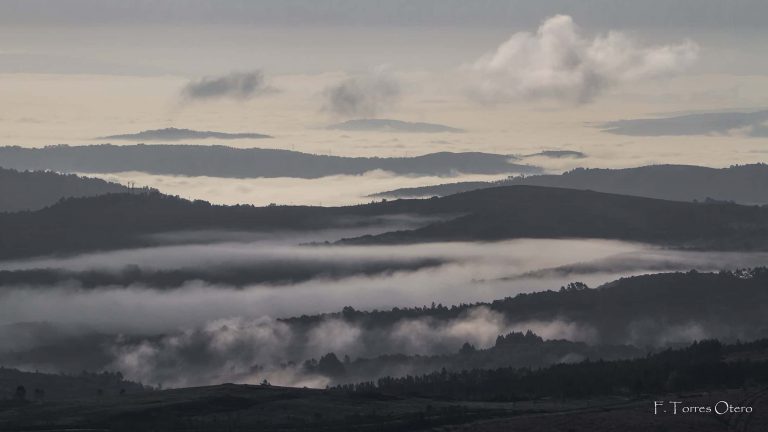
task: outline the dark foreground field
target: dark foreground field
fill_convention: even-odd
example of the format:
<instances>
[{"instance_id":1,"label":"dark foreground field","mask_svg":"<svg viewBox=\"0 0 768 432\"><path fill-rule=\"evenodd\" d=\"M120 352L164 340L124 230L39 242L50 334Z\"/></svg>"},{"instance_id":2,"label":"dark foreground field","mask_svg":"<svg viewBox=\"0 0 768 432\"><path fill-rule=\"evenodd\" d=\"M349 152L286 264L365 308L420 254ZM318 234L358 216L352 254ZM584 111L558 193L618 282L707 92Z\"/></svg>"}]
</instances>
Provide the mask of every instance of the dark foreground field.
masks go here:
<instances>
[{"instance_id":1,"label":"dark foreground field","mask_svg":"<svg viewBox=\"0 0 768 432\"><path fill-rule=\"evenodd\" d=\"M655 397L570 400L551 399L510 403L481 403L449 402L374 394L362 395L336 391L226 384L218 386L147 392L138 394L74 400L65 402L19 402L3 401L0 407L0 431L332 431L413 431L417 430L454 431L551 431L556 432L599 431L768 431L768 390L755 388L692 394L669 394ZM712 406L721 399L734 405L754 407L752 414L653 414L653 400L684 401L683 405Z\"/></svg>"}]
</instances>

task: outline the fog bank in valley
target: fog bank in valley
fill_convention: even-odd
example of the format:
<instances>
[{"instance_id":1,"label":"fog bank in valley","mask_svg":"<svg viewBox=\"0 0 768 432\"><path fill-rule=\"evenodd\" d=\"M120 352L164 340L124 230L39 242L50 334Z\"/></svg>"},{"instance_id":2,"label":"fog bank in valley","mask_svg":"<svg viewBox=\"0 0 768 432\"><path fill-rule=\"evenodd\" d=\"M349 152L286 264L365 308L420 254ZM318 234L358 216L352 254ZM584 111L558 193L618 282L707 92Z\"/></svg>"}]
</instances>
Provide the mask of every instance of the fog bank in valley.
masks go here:
<instances>
[{"instance_id":1,"label":"fog bank in valley","mask_svg":"<svg viewBox=\"0 0 768 432\"><path fill-rule=\"evenodd\" d=\"M216 204L250 204L261 206L273 203L282 204L333 206L367 203L373 200L367 196L381 191L405 187L412 187L445 183L449 178L436 176L400 176L382 171L374 171L356 176L330 176L316 179L280 178L234 179L199 176L193 177L158 175L136 172L130 172L87 175L122 184L133 183L137 186L145 186L156 188L166 194L177 195L190 199L201 199ZM472 175L456 173L455 181L494 181L499 179L499 175Z\"/></svg>"},{"instance_id":2,"label":"fog bank in valley","mask_svg":"<svg viewBox=\"0 0 768 432\"><path fill-rule=\"evenodd\" d=\"M95 369L120 370L132 379L174 386L235 382L259 382L265 378L276 384L323 386L333 381L326 375L307 373L301 362L331 352L354 359L389 354L430 355L455 353L466 341L481 349L491 347L499 334L531 330L544 338L596 343L601 341L600 330L581 322L551 318L514 320L480 305L448 320L402 319L384 327L367 328L330 316L301 329L281 318L338 311L348 305L358 310L386 309L440 303L447 306L503 298L525 292L555 290L577 279L594 287L623 276L653 272L696 269L703 271L756 266L766 261L766 253L687 252L661 249L641 244L598 240L519 240L491 243L442 243L401 246L360 246L300 245L305 242L337 238L347 233L332 232L313 236L258 236L235 242L231 233L194 233L167 235L179 241L204 238L203 243L1 263L0 270L43 269L118 272L127 265L157 270L193 267L210 270L226 266L234 271L267 262L287 262L298 267L315 262L329 268L383 262L407 263L431 258L440 264L425 268L395 270L371 276L360 272L333 278L323 275L298 283L252 284L240 287L191 280L178 287L152 288L140 284L102 286L83 289L75 279L55 286L18 285L1 287L0 296L0 338L4 341L0 359L5 365L67 371L86 365ZM662 344L683 342L708 336L711 329L699 323L681 324L658 333L652 323L639 321L629 324L625 343Z\"/></svg>"}]
</instances>

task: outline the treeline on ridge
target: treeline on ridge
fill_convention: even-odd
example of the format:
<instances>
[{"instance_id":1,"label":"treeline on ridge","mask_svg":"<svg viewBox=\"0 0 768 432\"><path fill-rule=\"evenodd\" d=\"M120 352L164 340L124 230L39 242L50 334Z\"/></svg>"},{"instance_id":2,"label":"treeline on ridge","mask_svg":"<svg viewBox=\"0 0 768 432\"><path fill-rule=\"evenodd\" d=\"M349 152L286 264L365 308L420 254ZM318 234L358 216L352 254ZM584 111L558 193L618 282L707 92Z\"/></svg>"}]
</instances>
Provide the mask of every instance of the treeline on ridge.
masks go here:
<instances>
[{"instance_id":1,"label":"treeline on ridge","mask_svg":"<svg viewBox=\"0 0 768 432\"><path fill-rule=\"evenodd\" d=\"M684 349L666 350L646 357L627 360L605 361L588 361L572 364L559 364L540 369L520 368L478 369L455 371L442 370L422 375L396 378L386 377L373 381L333 387L335 391L361 393L383 393L389 395L459 400L506 401L538 399L547 397L564 398L579 398L608 395L636 396L674 392L737 388L768 384L768 361L764 357L752 360L744 357L744 353L757 352L764 353L768 346L768 338L753 342L725 345L715 340L696 342Z\"/></svg>"}]
</instances>

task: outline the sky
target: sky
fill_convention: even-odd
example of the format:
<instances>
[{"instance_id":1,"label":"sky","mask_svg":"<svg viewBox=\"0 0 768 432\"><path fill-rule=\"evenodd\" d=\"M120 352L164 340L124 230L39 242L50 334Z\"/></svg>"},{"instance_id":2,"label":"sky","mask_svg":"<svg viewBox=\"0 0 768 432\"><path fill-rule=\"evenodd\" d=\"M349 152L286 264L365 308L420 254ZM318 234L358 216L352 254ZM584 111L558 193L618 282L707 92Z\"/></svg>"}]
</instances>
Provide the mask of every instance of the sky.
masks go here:
<instances>
[{"instance_id":1,"label":"sky","mask_svg":"<svg viewBox=\"0 0 768 432\"><path fill-rule=\"evenodd\" d=\"M753 111L768 107L768 59L763 54L768 35L763 17L768 16L768 3L755 0L653 0L640 3L626 0L539 1L507 0L460 1L284 0L240 1L183 0L123 2L110 0L2 0L0 12L0 145L40 146L64 143L72 145L102 143L95 137L167 127L270 134L275 139L227 141L229 146L282 148L315 153L357 156L410 156L437 151L482 151L523 155L552 148L586 152L587 159L536 161L551 173L578 167L627 167L658 163L679 163L719 166L766 161L768 138L752 136L740 130L693 136L624 136L603 132L599 125L611 121L698 112ZM462 134L420 134L327 131L327 125L364 116L436 123L467 130ZM144 179L150 185L178 183L178 179ZM362 189L372 192L389 186L378 182ZM400 179L400 183L427 184L432 180ZM223 199L255 202L247 196Z\"/></svg>"}]
</instances>

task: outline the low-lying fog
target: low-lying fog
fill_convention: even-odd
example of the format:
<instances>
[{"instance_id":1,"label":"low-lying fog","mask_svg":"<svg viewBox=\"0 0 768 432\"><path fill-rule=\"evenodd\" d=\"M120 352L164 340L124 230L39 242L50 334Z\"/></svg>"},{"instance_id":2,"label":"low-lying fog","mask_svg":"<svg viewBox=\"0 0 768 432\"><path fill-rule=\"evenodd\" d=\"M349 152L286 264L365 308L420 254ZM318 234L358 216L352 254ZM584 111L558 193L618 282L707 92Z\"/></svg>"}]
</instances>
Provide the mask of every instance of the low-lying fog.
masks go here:
<instances>
[{"instance_id":1,"label":"low-lying fog","mask_svg":"<svg viewBox=\"0 0 768 432\"><path fill-rule=\"evenodd\" d=\"M466 181L496 181L506 177L502 175L469 175L458 173L451 177L421 176L402 176L383 171L378 170L359 175L345 175L331 176L314 179L284 178L260 178L244 179L197 176L193 177L148 174L141 172L130 172L103 174L81 173L80 175L96 177L126 185L130 183L138 187L153 187L166 194L175 195L190 199L201 199L217 204L250 204L261 206L273 203L289 205L314 205L331 206L352 205L371 202L367 195L399 188L424 186Z\"/></svg>"},{"instance_id":2,"label":"low-lying fog","mask_svg":"<svg viewBox=\"0 0 768 432\"><path fill-rule=\"evenodd\" d=\"M162 332L221 318L237 316L254 317L262 316L283 317L337 311L346 306L364 309L416 306L437 302L447 305L491 300L526 292L556 289L576 279L594 287L622 276L649 272L696 269L703 271L761 265L768 256L762 253L725 253L672 251L641 244L599 240L536 240L526 239L491 243L438 243L401 246L364 246L292 245L266 240L247 243L223 243L163 246L74 256L2 263L0 270L52 269L117 271L128 266L157 270L179 268L212 271L221 266L230 272L264 263L286 263L299 269L307 263L320 262L329 268L354 263L391 262L396 271L370 276L354 273L342 278L329 278L322 273L315 279L293 284L255 284L242 287L208 284L193 279L179 287L154 289L139 285L98 287L94 289L81 289L74 280L58 286L4 286L0 306L0 323L40 321L90 325L109 331ZM443 264L424 269L397 271L396 264L431 258Z\"/></svg>"},{"instance_id":3,"label":"low-lying fog","mask_svg":"<svg viewBox=\"0 0 768 432\"><path fill-rule=\"evenodd\" d=\"M342 277L330 277L325 273L299 283L253 284L237 287L191 280L177 287L151 288L140 284L101 286L84 290L75 279L55 286L3 286L0 295L0 361L12 366L57 370L79 370L85 367L120 369L128 378L169 385L206 384L225 381L254 382L268 376L273 383L300 385L326 385L327 379L304 376L298 368L276 367L289 360L300 362L332 351L358 358L395 352L426 354L453 352L467 340L479 347L489 347L501 332L532 329L543 337L591 342L595 335L575 323L549 322L511 323L483 308L477 308L461 319L444 323L400 322L384 334L370 335L339 320L324 320L300 338L292 336L292 329L278 318L338 311L348 305L360 310L427 305L433 302L448 305L493 300L525 292L557 289L571 281L582 281L593 287L623 276L652 272L695 269L706 271L756 266L766 263L767 253L675 252L641 244L599 240L518 240L490 243L442 243L401 246L356 246L300 245L297 237L288 242L270 237L242 242L226 241L189 245L174 245L64 257L0 263L0 270L59 269L73 271L118 271L127 266L156 270L186 268L213 270L220 267L235 272L266 262L301 267L316 262L327 268L377 262L392 263L394 270L373 275L352 271ZM89 343L99 355L79 347L77 353L32 356L7 353L42 352L67 340L97 333L101 336ZM438 263L424 268L398 269L398 264L428 260ZM678 339L702 337L697 332L682 333Z\"/></svg>"}]
</instances>

